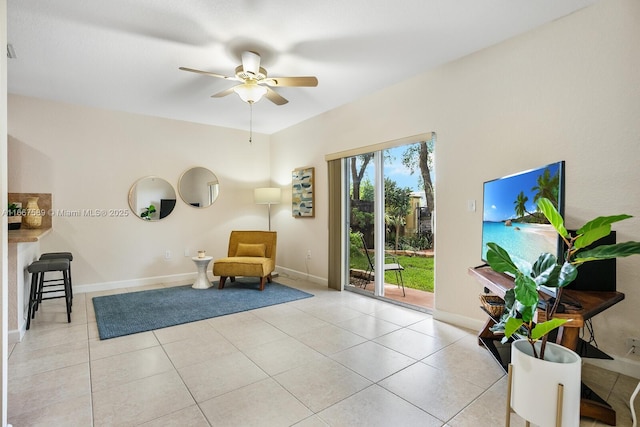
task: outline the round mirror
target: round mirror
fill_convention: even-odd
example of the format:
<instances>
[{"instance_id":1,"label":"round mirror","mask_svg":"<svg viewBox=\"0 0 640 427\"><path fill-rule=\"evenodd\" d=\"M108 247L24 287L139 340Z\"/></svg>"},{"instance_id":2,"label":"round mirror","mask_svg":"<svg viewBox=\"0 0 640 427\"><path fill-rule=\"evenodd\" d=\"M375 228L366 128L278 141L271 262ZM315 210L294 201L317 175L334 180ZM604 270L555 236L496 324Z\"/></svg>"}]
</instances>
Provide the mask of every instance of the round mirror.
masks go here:
<instances>
[{"instance_id":1,"label":"round mirror","mask_svg":"<svg viewBox=\"0 0 640 427\"><path fill-rule=\"evenodd\" d=\"M219 193L219 183L215 174L209 170L203 167L193 167L183 173L179 181L178 188L180 196L184 202L193 207L202 208L210 206L217 198Z\"/></svg>"},{"instance_id":2,"label":"round mirror","mask_svg":"<svg viewBox=\"0 0 640 427\"><path fill-rule=\"evenodd\" d=\"M161 178L153 176L149 176L140 179L133 184L129 193L129 205L132 211L137 217L147 221L157 221L166 217L173 211L176 203L176 194L174 189L170 183Z\"/></svg>"}]
</instances>

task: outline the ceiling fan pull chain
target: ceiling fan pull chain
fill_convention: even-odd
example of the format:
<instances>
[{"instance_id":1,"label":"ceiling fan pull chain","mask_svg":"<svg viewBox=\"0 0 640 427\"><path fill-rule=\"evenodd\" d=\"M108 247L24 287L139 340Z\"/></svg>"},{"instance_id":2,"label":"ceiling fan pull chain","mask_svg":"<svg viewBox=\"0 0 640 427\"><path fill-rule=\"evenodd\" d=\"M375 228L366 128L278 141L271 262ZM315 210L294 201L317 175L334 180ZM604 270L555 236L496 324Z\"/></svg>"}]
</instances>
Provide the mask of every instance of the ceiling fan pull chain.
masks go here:
<instances>
[{"instance_id":1,"label":"ceiling fan pull chain","mask_svg":"<svg viewBox=\"0 0 640 427\"><path fill-rule=\"evenodd\" d=\"M249 139L250 145L252 142L252 110L253 102L251 102L249 103L250 107L250 132Z\"/></svg>"}]
</instances>

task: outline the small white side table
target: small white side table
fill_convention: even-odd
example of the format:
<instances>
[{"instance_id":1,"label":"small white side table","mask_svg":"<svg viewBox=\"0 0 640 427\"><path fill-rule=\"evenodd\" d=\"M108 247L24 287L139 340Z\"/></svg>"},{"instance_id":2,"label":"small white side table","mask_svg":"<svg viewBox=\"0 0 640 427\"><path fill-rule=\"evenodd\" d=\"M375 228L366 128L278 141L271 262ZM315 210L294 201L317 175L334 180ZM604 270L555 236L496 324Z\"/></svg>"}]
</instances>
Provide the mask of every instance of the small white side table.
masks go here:
<instances>
[{"instance_id":1,"label":"small white side table","mask_svg":"<svg viewBox=\"0 0 640 427\"><path fill-rule=\"evenodd\" d=\"M201 257L192 257L192 259L196 265L197 269L197 277L192 287L192 288L197 289L207 289L213 286L208 279L206 270L209 263L214 257L209 256L199 258Z\"/></svg>"}]
</instances>

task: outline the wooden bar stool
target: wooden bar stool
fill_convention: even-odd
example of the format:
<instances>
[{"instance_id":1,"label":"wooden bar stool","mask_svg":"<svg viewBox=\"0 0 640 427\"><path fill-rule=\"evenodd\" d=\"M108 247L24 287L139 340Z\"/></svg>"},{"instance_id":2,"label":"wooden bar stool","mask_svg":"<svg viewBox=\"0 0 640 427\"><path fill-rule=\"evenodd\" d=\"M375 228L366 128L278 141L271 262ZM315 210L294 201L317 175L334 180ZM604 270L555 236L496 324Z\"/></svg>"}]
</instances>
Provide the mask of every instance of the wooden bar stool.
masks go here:
<instances>
[{"instance_id":1,"label":"wooden bar stool","mask_svg":"<svg viewBox=\"0 0 640 427\"><path fill-rule=\"evenodd\" d=\"M73 254L70 252L47 252L49 253L44 253L40 256L39 260L55 259L59 259L61 258L70 260L69 265L68 273L69 285L69 289L71 302L72 302L73 296L72 282L71 273L71 261L73 261Z\"/></svg>"},{"instance_id":2,"label":"wooden bar stool","mask_svg":"<svg viewBox=\"0 0 640 427\"><path fill-rule=\"evenodd\" d=\"M38 260L31 263L27 268L28 271L31 275L31 284L28 308L28 315L27 319L26 330L30 328L31 319L35 318L35 314L43 300L61 298L65 298L68 324L71 320L71 286L69 278L69 260L64 258ZM49 280L46 286L51 289L44 290L45 286L45 273L58 272L62 273L62 279L53 280ZM45 297L44 294L54 294Z\"/></svg>"}]
</instances>

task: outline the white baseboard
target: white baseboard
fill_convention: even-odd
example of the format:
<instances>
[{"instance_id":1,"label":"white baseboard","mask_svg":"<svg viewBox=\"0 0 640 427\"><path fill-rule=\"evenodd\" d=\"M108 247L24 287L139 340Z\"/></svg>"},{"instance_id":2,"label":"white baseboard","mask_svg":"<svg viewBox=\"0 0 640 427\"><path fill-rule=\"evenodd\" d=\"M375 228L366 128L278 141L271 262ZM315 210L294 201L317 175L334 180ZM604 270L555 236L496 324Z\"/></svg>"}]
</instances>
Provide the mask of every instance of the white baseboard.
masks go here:
<instances>
[{"instance_id":1,"label":"white baseboard","mask_svg":"<svg viewBox=\"0 0 640 427\"><path fill-rule=\"evenodd\" d=\"M287 276L292 278L301 279L307 280L311 282L323 285L328 286L328 279L321 277L312 275L295 270L285 268L281 267L276 267L276 269L280 275Z\"/></svg>"},{"instance_id":2,"label":"white baseboard","mask_svg":"<svg viewBox=\"0 0 640 427\"><path fill-rule=\"evenodd\" d=\"M185 273L173 275L159 276L145 278L125 280L121 281L104 282L82 285L74 285L73 289L75 293L85 293L126 288L140 287L165 283L174 283L183 281L187 283L194 280L197 275L196 271L195 272ZM323 285L328 285L328 279L285 268L277 267L276 270L280 276L281 275L299 279L303 279ZM209 273L209 279L211 280L211 276Z\"/></svg>"},{"instance_id":3,"label":"white baseboard","mask_svg":"<svg viewBox=\"0 0 640 427\"><path fill-rule=\"evenodd\" d=\"M82 285L74 285L73 289L74 293L85 293L134 287L138 287L166 283L174 283L183 281L187 282L195 280L198 273L194 272L186 273L172 275L160 276L120 281L105 282Z\"/></svg>"},{"instance_id":4,"label":"white baseboard","mask_svg":"<svg viewBox=\"0 0 640 427\"><path fill-rule=\"evenodd\" d=\"M640 361L622 357L614 357L614 360L583 358L584 363L587 363L611 371L617 372L624 375L638 379L640 379Z\"/></svg>"},{"instance_id":5,"label":"white baseboard","mask_svg":"<svg viewBox=\"0 0 640 427\"><path fill-rule=\"evenodd\" d=\"M142 278L119 281L103 282L81 285L74 285L73 289L75 293L85 293L126 288L140 287L165 283L174 283L183 281L187 283L194 280L197 276L197 272L189 272L180 274ZM317 276L311 275L298 271L277 266L276 270L279 275L287 276L293 278L306 280L323 285L328 285L328 279ZM209 279L212 279L211 275L209 273Z\"/></svg>"},{"instance_id":6,"label":"white baseboard","mask_svg":"<svg viewBox=\"0 0 640 427\"><path fill-rule=\"evenodd\" d=\"M24 336L26 332L24 325L21 329L17 330L9 330L7 336L7 340L8 344L11 344L21 342L21 341Z\"/></svg>"},{"instance_id":7,"label":"white baseboard","mask_svg":"<svg viewBox=\"0 0 640 427\"><path fill-rule=\"evenodd\" d=\"M444 311L438 310L434 308L433 313L433 318L450 324L468 329L475 331L478 331L484 327L485 321L475 319Z\"/></svg>"}]
</instances>

